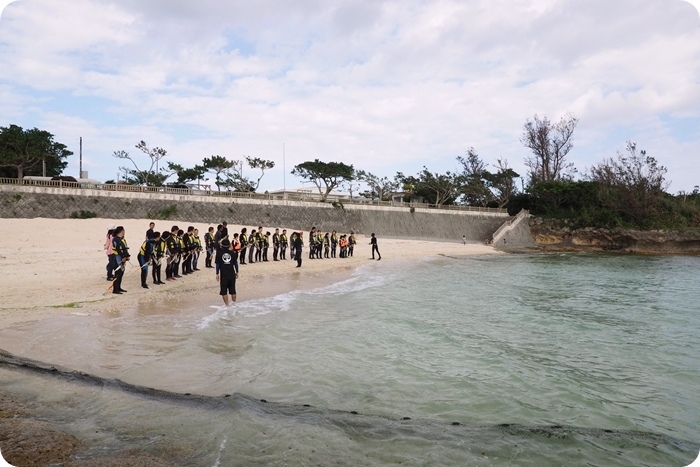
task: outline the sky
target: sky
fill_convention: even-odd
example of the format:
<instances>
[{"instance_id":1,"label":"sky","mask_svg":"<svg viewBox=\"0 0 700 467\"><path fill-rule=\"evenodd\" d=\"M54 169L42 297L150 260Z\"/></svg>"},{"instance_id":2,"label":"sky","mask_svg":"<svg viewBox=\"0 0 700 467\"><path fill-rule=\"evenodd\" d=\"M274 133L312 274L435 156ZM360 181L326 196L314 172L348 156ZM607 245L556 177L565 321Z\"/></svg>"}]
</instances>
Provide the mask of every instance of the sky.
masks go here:
<instances>
[{"instance_id":1,"label":"sky","mask_svg":"<svg viewBox=\"0 0 700 467\"><path fill-rule=\"evenodd\" d=\"M116 179L124 162L113 157L114 151L127 150L144 169L149 159L134 147L140 141L168 150L167 160L191 167L214 154L241 161L247 156L272 160L277 165L265 173L258 191L299 188L303 181L290 174L294 165L310 160L339 161L380 176L415 175L424 167L442 173L459 169L458 159L472 146L485 162L493 165L500 157L523 176L527 173L524 162L529 153L520 140L525 122L536 115L556 121L570 113L579 119L569 160L583 174L592 166L614 156L631 140L668 169L669 192L692 191L700 182L700 17L696 3L679 0L356 0L197 1L165 0L19 0L0 4L0 125L47 130L74 152L65 174L79 175L79 140L83 141L82 167L96 180ZM248 169L245 174L256 179L258 174Z\"/></svg>"}]
</instances>

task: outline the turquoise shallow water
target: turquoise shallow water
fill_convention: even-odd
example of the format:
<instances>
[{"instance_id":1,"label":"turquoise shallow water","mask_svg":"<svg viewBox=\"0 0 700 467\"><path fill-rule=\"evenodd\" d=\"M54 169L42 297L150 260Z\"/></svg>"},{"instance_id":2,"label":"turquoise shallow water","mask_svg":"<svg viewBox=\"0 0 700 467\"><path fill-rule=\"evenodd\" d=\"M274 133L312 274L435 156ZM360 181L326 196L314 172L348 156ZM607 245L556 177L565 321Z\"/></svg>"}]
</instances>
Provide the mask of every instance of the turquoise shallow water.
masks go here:
<instances>
[{"instance_id":1,"label":"turquoise shallow water","mask_svg":"<svg viewBox=\"0 0 700 467\"><path fill-rule=\"evenodd\" d=\"M218 310L195 300L178 305L178 312L131 312L98 320L76 317L49 319L0 331L0 347L17 354L64 365L105 378L106 383L91 386L75 379L57 379L1 369L0 389L40 401L47 407L46 417L99 444L82 454L88 457L135 447L191 465L603 465L687 465L698 456L700 403L700 258L563 254L443 258L412 262L377 262L360 269L352 279L326 288L239 303L234 310ZM109 382L116 378L134 385L213 397L195 401L139 394ZM53 347L64 349L60 355L50 352Z\"/></svg>"}]
</instances>

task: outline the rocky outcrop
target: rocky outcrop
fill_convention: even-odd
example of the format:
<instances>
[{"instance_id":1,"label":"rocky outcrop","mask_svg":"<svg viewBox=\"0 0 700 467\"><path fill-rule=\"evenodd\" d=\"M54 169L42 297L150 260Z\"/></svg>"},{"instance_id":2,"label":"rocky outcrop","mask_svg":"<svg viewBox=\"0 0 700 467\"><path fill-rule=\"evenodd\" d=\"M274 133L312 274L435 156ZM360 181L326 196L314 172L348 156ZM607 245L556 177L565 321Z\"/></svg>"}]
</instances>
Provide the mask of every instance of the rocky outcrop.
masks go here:
<instances>
[{"instance_id":1,"label":"rocky outcrop","mask_svg":"<svg viewBox=\"0 0 700 467\"><path fill-rule=\"evenodd\" d=\"M682 232L654 230L655 231L642 231L618 229L611 230L590 228L572 229L565 227L555 227L543 224L540 220L532 219L530 227L530 231L538 249L549 251L602 251L645 254L681 254L700 255L700 230Z\"/></svg>"}]
</instances>

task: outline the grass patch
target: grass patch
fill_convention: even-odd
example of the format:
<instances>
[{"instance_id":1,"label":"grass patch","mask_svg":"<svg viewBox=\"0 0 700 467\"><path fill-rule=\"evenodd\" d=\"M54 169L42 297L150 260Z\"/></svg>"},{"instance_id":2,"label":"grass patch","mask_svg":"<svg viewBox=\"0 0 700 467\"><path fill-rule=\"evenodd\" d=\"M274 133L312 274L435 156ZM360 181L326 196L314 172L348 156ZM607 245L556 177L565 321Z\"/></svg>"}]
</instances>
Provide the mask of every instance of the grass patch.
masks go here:
<instances>
[{"instance_id":1,"label":"grass patch","mask_svg":"<svg viewBox=\"0 0 700 467\"><path fill-rule=\"evenodd\" d=\"M78 302L71 302L61 305L57 305L51 307L53 308L80 308L80 306Z\"/></svg>"},{"instance_id":2,"label":"grass patch","mask_svg":"<svg viewBox=\"0 0 700 467\"><path fill-rule=\"evenodd\" d=\"M79 210L81 211L74 211L70 214L70 218L77 219L84 219L95 218L98 216L95 212L83 210Z\"/></svg>"},{"instance_id":3,"label":"grass patch","mask_svg":"<svg viewBox=\"0 0 700 467\"><path fill-rule=\"evenodd\" d=\"M166 220L177 215L178 211L176 203L172 205L167 207L159 211L153 212L148 212L147 215L148 218L162 220Z\"/></svg>"}]
</instances>

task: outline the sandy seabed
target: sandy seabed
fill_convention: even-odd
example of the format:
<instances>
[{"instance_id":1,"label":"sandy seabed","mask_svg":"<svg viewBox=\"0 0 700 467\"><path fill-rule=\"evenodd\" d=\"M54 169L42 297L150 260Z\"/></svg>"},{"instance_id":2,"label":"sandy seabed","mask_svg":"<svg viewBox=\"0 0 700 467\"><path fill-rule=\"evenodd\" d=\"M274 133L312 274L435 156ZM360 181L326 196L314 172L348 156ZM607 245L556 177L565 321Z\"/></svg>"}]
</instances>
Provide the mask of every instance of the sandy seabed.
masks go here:
<instances>
[{"instance_id":1,"label":"sandy seabed","mask_svg":"<svg viewBox=\"0 0 700 467\"><path fill-rule=\"evenodd\" d=\"M148 282L150 289L141 288L137 255L150 221L142 219L37 219L0 219L0 329L22 322L39 320L48 316L76 314L90 316L163 298L175 298L196 293L211 293L212 304L220 301L214 270L204 268L204 253L199 257L198 272L163 285L153 285L149 270ZM17 466L54 464L83 466L128 465L155 466L168 465L161 460L129 452L121 459L105 459L90 461L71 461L71 455L81 442L71 435L57 430L48 424L34 419L25 404L0 393L0 451L7 461ZM302 268L296 268L296 261L273 261L270 247L268 262L242 265L237 283L238 301L276 295L297 289L311 289L348 278L356 268L372 260L369 236L357 235L354 257L308 260L308 248L304 250ZM454 256L499 254L493 247L474 243L463 244L461 240L438 242L403 239L385 239L377 232L382 261L421 259L432 256ZM107 258L103 248L109 224L123 225L132 257L121 286L129 292L121 295L112 294L106 276ZM193 224L180 220L156 221L155 230L162 232L177 224L184 231L190 224L197 228L202 242L210 224ZM273 232L275 228L286 228L289 235L300 226L264 226L262 230ZM243 226L228 224L229 233L239 232ZM305 244L311 226L303 226ZM166 277L163 266L162 281ZM257 226L247 226L249 231Z\"/></svg>"}]
</instances>

